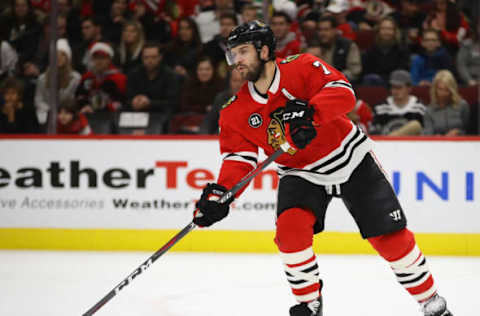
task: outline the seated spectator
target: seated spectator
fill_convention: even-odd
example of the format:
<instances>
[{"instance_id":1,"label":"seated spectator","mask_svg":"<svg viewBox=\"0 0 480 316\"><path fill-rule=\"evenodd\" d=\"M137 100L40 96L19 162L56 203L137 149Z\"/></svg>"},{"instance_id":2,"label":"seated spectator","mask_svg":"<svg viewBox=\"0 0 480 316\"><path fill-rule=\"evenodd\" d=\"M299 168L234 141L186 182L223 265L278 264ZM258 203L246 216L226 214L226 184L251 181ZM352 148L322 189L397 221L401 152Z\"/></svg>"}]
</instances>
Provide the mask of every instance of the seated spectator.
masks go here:
<instances>
[{"instance_id":1,"label":"seated spectator","mask_svg":"<svg viewBox=\"0 0 480 316\"><path fill-rule=\"evenodd\" d=\"M2 95L3 103L0 107L0 133L13 134L30 133L34 133L38 132L38 124L33 109L27 105L23 103L22 99L23 97L23 87L20 81L14 78L7 78L2 88Z\"/></svg>"},{"instance_id":2,"label":"seated spectator","mask_svg":"<svg viewBox=\"0 0 480 316\"><path fill-rule=\"evenodd\" d=\"M296 5L295 1L285 0L273 0L272 3L272 7L274 11L286 13L290 18L293 22L296 19L298 11L297 5Z\"/></svg>"},{"instance_id":3,"label":"seated spectator","mask_svg":"<svg viewBox=\"0 0 480 316\"><path fill-rule=\"evenodd\" d=\"M144 48L142 54L142 65L128 75L127 88L127 96L129 108L134 111L148 111L164 113L170 115L176 110L179 97L179 84L177 76L163 61L163 50L159 44L151 43L147 43Z\"/></svg>"},{"instance_id":4,"label":"seated spectator","mask_svg":"<svg viewBox=\"0 0 480 316\"><path fill-rule=\"evenodd\" d=\"M205 113L212 106L215 95L223 89L224 85L222 81L218 79L213 68L213 63L210 57L205 56L200 58L199 59L196 68L196 72L195 76L187 81L184 89L183 90L181 104L181 112L186 112Z\"/></svg>"},{"instance_id":5,"label":"seated spectator","mask_svg":"<svg viewBox=\"0 0 480 316\"><path fill-rule=\"evenodd\" d=\"M135 0L130 2L130 8L133 12L133 18L138 21L143 25L147 41L155 41L163 44L170 42L172 30L169 21L171 19L165 12L161 12L161 7L167 5L167 1L155 1ZM174 6L178 5L178 1L171 1L169 5Z\"/></svg>"},{"instance_id":6,"label":"seated spectator","mask_svg":"<svg viewBox=\"0 0 480 316\"><path fill-rule=\"evenodd\" d=\"M400 9L391 13L389 16L395 20L398 27L402 34L401 36L402 42L408 47L410 51L418 51L418 43L420 39L420 35L422 28L423 23L426 17L426 13L421 10L420 6L421 0L404 0L400 2Z\"/></svg>"},{"instance_id":7,"label":"seated spectator","mask_svg":"<svg viewBox=\"0 0 480 316\"><path fill-rule=\"evenodd\" d=\"M107 44L102 42L98 42L91 48L90 52L92 59L92 69L82 75L81 81L77 90L77 102L82 112L91 113L98 111L107 110L113 112L121 108L125 100L126 86L126 76L117 68L113 65L112 60L114 53L112 48Z\"/></svg>"},{"instance_id":8,"label":"seated spectator","mask_svg":"<svg viewBox=\"0 0 480 316\"><path fill-rule=\"evenodd\" d=\"M62 15L66 17L66 23L67 21L66 29L67 37L69 42L71 46L76 47L81 40L81 20L80 11L77 7L72 4L73 0L57 0L58 6L59 15Z\"/></svg>"},{"instance_id":9,"label":"seated spectator","mask_svg":"<svg viewBox=\"0 0 480 316\"><path fill-rule=\"evenodd\" d=\"M24 66L23 73L26 77L37 78L41 73L45 71L49 63L50 35L50 17L47 16L44 20L43 27L38 44L37 49L31 61L25 63ZM59 15L57 19L57 38L67 38L67 20L65 15Z\"/></svg>"},{"instance_id":10,"label":"seated spectator","mask_svg":"<svg viewBox=\"0 0 480 316\"><path fill-rule=\"evenodd\" d=\"M213 61L208 57L207 56L199 58L196 69L196 75L187 81L183 90L181 101L180 110L181 114L177 115L176 125L178 130L181 132L192 132L197 133L204 116L212 107L215 96L224 88L223 82L217 78L213 66ZM196 118L193 120L190 118Z\"/></svg>"},{"instance_id":11,"label":"seated spectator","mask_svg":"<svg viewBox=\"0 0 480 316\"><path fill-rule=\"evenodd\" d=\"M7 77L13 76L17 68L18 60L18 55L14 48L7 42L5 38L0 38L0 82ZM2 33L0 30L0 37Z\"/></svg>"},{"instance_id":12,"label":"seated spectator","mask_svg":"<svg viewBox=\"0 0 480 316\"><path fill-rule=\"evenodd\" d=\"M87 119L85 115L79 111L75 104L74 100L65 101L59 105L57 116L57 121L56 134L68 134L85 135L89 135L93 133L90 127Z\"/></svg>"},{"instance_id":13,"label":"seated spectator","mask_svg":"<svg viewBox=\"0 0 480 316\"><path fill-rule=\"evenodd\" d=\"M436 74L430 91L431 97L431 103L427 109L425 117L425 122L424 135L436 135L455 136L464 135L470 119L469 114L469 106L466 101L462 99L458 92L458 88L457 83L451 72L447 70L442 70Z\"/></svg>"},{"instance_id":14,"label":"seated spectator","mask_svg":"<svg viewBox=\"0 0 480 316\"><path fill-rule=\"evenodd\" d=\"M440 32L442 40L447 46L451 54L455 54L458 49L460 42L467 36L470 27L464 16L457 7L456 3L448 0L434 0L434 8L424 21L423 28L426 29L433 29Z\"/></svg>"},{"instance_id":15,"label":"seated spectator","mask_svg":"<svg viewBox=\"0 0 480 316\"><path fill-rule=\"evenodd\" d=\"M58 54L57 59L58 74L57 78L58 90L58 102L61 104L67 100L74 99L76 91L80 82L81 77L79 73L72 69L71 61L72 55L71 49L66 39L59 39L57 42L57 50ZM51 82L49 76L49 69L47 68L46 72L40 75L37 83L34 100L38 122L42 125L47 123L47 119L50 108L50 104L56 101L50 99L49 95Z\"/></svg>"},{"instance_id":16,"label":"seated spectator","mask_svg":"<svg viewBox=\"0 0 480 316\"><path fill-rule=\"evenodd\" d=\"M325 16L319 19L317 26L317 32L318 38L322 47L322 51L321 58L329 64L344 73L347 78L351 81L357 80L362 70L362 66L360 52L358 46L352 41L337 34L336 23L336 19L330 16Z\"/></svg>"},{"instance_id":17,"label":"seated spectator","mask_svg":"<svg viewBox=\"0 0 480 316\"><path fill-rule=\"evenodd\" d=\"M351 112L347 113L347 117L349 118L356 124L366 133L368 133L373 119L373 115L372 111L370 107L364 100L358 99L353 110Z\"/></svg>"},{"instance_id":18,"label":"seated spectator","mask_svg":"<svg viewBox=\"0 0 480 316\"><path fill-rule=\"evenodd\" d=\"M220 112L222 108L240 89L245 82L242 78L241 74L234 68L230 74L229 82L229 86L224 90L218 93L215 97L212 108L208 112L205 117L200 127L200 134L218 134L219 125L218 123Z\"/></svg>"},{"instance_id":19,"label":"seated spectator","mask_svg":"<svg viewBox=\"0 0 480 316\"><path fill-rule=\"evenodd\" d=\"M421 53L413 55L410 73L411 71L412 78L414 85L430 86L433 78L438 70L445 69L451 70L453 66L452 60L448 52L445 47L442 47L440 35L437 30L431 29L423 31L421 42L422 49Z\"/></svg>"},{"instance_id":20,"label":"seated spectator","mask_svg":"<svg viewBox=\"0 0 480 316\"><path fill-rule=\"evenodd\" d=\"M340 35L353 41L356 39L356 35L351 25L347 20L347 15L349 11L350 7L349 0L335 0L330 2L330 4L326 8L326 13L333 16L336 20L337 24L337 29L340 33Z\"/></svg>"},{"instance_id":21,"label":"seated spectator","mask_svg":"<svg viewBox=\"0 0 480 316\"><path fill-rule=\"evenodd\" d=\"M196 23L191 17L184 17L179 20L177 37L167 46L165 57L165 62L178 74L184 77L194 73L195 70L196 58L202 48L200 37Z\"/></svg>"},{"instance_id":22,"label":"seated spectator","mask_svg":"<svg viewBox=\"0 0 480 316\"><path fill-rule=\"evenodd\" d=\"M257 8L252 4L248 4L248 3L244 5L243 6L241 10L241 23L247 23L252 21L258 19Z\"/></svg>"},{"instance_id":23,"label":"seated spectator","mask_svg":"<svg viewBox=\"0 0 480 316\"><path fill-rule=\"evenodd\" d=\"M211 57L213 60L217 74L222 78L226 78L227 73L228 69L225 58L226 48L226 40L228 36L234 27L238 25L238 21L236 15L233 13L224 13L219 17L220 23L220 33L215 36L212 40L207 43L204 48L204 54Z\"/></svg>"},{"instance_id":24,"label":"seated spectator","mask_svg":"<svg viewBox=\"0 0 480 316\"><path fill-rule=\"evenodd\" d=\"M90 50L94 45L96 43L102 41L102 28L100 23L98 20L91 18L85 18L82 22L81 26L82 32L82 40L74 50L73 59L74 63L74 68L80 72L84 72L91 66L89 65L90 59Z\"/></svg>"},{"instance_id":25,"label":"seated spectator","mask_svg":"<svg viewBox=\"0 0 480 316\"><path fill-rule=\"evenodd\" d=\"M276 48L275 53L278 58L284 58L290 55L294 55L300 53L300 42L296 38L296 34L290 31L292 21L288 14L281 12L275 12L272 16L270 25L274 35L276 39Z\"/></svg>"},{"instance_id":26,"label":"seated spectator","mask_svg":"<svg viewBox=\"0 0 480 316\"><path fill-rule=\"evenodd\" d=\"M375 44L369 49L365 53L363 60L363 68L365 76L362 82L366 85L387 85L390 73L398 69L409 70L409 60L410 58L408 50L400 44L400 33L398 28L393 19L388 16L380 21L376 30L376 35Z\"/></svg>"},{"instance_id":27,"label":"seated spectator","mask_svg":"<svg viewBox=\"0 0 480 316\"><path fill-rule=\"evenodd\" d=\"M302 48L304 48L310 44L310 42L315 41L316 39L317 22L321 15L319 11L314 11L312 10L304 15L299 21L300 31L305 43L302 42ZM307 43L309 44L304 44Z\"/></svg>"},{"instance_id":28,"label":"seated spectator","mask_svg":"<svg viewBox=\"0 0 480 316\"><path fill-rule=\"evenodd\" d=\"M128 0L113 0L110 11L110 14L104 18L102 25L103 35L105 39L115 44L116 45L120 44L122 37L122 33L124 29L124 24L130 19L131 15L128 9Z\"/></svg>"},{"instance_id":29,"label":"seated spectator","mask_svg":"<svg viewBox=\"0 0 480 316\"><path fill-rule=\"evenodd\" d=\"M392 136L403 136L418 135L421 133L425 111L425 106L414 96L410 94L412 82L409 72L404 70L396 70L390 75L391 96L387 97L386 102L374 106L373 110L374 114L371 128L370 129L371 134L376 134Z\"/></svg>"},{"instance_id":30,"label":"seated spectator","mask_svg":"<svg viewBox=\"0 0 480 316\"><path fill-rule=\"evenodd\" d=\"M116 56L115 63L118 67L122 69L123 73L128 73L135 68L141 64L141 56L142 50L145 44L145 37L142 25L138 21L132 20L125 23L123 29L121 42L118 48Z\"/></svg>"},{"instance_id":31,"label":"seated spectator","mask_svg":"<svg viewBox=\"0 0 480 316\"><path fill-rule=\"evenodd\" d=\"M6 13L1 24L1 28L6 28L9 32L8 37L8 41L19 54L19 61L20 65L32 60L37 49L39 37L41 31L41 27L29 0L12 0L10 9Z\"/></svg>"},{"instance_id":32,"label":"seated spectator","mask_svg":"<svg viewBox=\"0 0 480 316\"><path fill-rule=\"evenodd\" d=\"M479 41L480 23L476 29L471 39L467 39L462 42L460 49L458 53L456 62L458 74L463 82L464 83L471 86L476 85L480 83L480 39Z\"/></svg>"}]
</instances>

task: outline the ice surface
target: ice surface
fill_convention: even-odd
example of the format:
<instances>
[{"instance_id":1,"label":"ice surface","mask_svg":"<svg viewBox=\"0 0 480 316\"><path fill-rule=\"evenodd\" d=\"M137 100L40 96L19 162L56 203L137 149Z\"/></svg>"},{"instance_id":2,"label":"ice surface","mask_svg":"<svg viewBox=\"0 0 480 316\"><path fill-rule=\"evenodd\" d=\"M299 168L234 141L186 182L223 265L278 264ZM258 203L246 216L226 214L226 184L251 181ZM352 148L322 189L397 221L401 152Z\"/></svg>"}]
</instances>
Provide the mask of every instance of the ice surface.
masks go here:
<instances>
[{"instance_id":1,"label":"ice surface","mask_svg":"<svg viewBox=\"0 0 480 316\"><path fill-rule=\"evenodd\" d=\"M99 316L163 316L288 315L288 308L295 303L285 279L280 261L277 255L245 254L179 253L171 252L163 256L95 314ZM57 252L35 251L0 251L0 316L52 316L81 315L99 300L143 262L152 253L142 252ZM324 284L324 316L390 316L421 315L418 306L402 287L397 284L386 263L376 256L346 256L318 255L318 261ZM444 257L428 257L440 294L446 297L450 308L455 316L471 316L480 314L480 300L478 296L478 285L480 281L480 258Z\"/></svg>"}]
</instances>

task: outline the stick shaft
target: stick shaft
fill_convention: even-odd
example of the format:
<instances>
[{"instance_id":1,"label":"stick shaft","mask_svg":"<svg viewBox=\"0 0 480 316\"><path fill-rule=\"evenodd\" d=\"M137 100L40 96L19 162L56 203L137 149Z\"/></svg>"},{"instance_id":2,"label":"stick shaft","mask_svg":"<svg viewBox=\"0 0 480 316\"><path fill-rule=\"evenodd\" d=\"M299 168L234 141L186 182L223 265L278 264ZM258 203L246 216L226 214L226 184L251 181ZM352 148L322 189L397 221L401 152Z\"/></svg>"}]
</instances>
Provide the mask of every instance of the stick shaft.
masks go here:
<instances>
[{"instance_id":1,"label":"stick shaft","mask_svg":"<svg viewBox=\"0 0 480 316\"><path fill-rule=\"evenodd\" d=\"M160 257L197 226L192 221L173 237L163 246L152 255L128 276L85 313L81 316L91 316L95 313L121 291L125 287L131 283L135 278L148 268ZM279 149L275 152L244 177L228 191L223 194L219 201L221 203L225 202L236 194L263 170L282 154L285 151Z\"/></svg>"}]
</instances>

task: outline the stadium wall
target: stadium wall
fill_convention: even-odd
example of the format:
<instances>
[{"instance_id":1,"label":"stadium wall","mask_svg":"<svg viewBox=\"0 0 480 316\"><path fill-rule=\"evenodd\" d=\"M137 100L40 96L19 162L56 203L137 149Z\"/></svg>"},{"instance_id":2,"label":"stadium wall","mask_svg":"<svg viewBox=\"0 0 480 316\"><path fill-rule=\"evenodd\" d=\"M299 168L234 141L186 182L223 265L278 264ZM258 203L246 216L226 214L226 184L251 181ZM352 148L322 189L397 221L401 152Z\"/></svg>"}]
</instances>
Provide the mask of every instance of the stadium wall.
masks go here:
<instances>
[{"instance_id":1,"label":"stadium wall","mask_svg":"<svg viewBox=\"0 0 480 316\"><path fill-rule=\"evenodd\" d=\"M0 249L117 250L156 250L190 221L194 203L205 183L215 180L220 162L217 137L140 136L96 136L88 137L0 136ZM480 138L376 138L375 150L401 201L408 218L409 228L416 232L417 240L426 254L480 256ZM255 180L235 203L228 218L208 229L197 229L183 239L172 249L180 251L245 252L275 252L274 233L276 190L278 179L272 166ZM340 200L334 200L327 213L325 232L316 236L314 247L318 253L374 253L368 243L362 240L353 221Z\"/></svg>"}]
</instances>

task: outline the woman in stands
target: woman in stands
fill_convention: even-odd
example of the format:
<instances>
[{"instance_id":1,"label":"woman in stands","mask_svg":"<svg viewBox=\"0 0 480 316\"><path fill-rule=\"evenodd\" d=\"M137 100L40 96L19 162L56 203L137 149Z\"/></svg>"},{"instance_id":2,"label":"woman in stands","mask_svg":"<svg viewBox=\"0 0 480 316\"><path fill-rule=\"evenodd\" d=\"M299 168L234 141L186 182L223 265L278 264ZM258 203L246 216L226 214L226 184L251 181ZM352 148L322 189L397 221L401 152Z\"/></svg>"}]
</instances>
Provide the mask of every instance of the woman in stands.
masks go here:
<instances>
[{"instance_id":1,"label":"woman in stands","mask_svg":"<svg viewBox=\"0 0 480 316\"><path fill-rule=\"evenodd\" d=\"M141 53L143 48L145 44L145 37L143 27L141 23L135 20L125 22L122 33L121 40L116 56L117 57L114 63L120 68L122 69L124 74L128 74L133 69L141 64Z\"/></svg>"},{"instance_id":2,"label":"woman in stands","mask_svg":"<svg viewBox=\"0 0 480 316\"><path fill-rule=\"evenodd\" d=\"M31 62L36 52L40 37L41 27L30 1L26 0L12 0L10 7L1 18L1 26L7 30L8 30L8 41L13 47L19 55L19 61L23 71L26 76L29 76L32 71L32 64Z\"/></svg>"},{"instance_id":3,"label":"woman in stands","mask_svg":"<svg viewBox=\"0 0 480 316\"><path fill-rule=\"evenodd\" d=\"M211 57L205 56L199 58L196 68L195 76L189 79L186 83L181 98L181 104L180 108L181 114L175 116L174 121L177 120L177 123L173 124L178 131L172 130L172 132L189 133L197 133L205 115L212 107L215 96L222 91L225 85L223 81L219 79L215 71L213 62Z\"/></svg>"},{"instance_id":4,"label":"woman in stands","mask_svg":"<svg viewBox=\"0 0 480 316\"><path fill-rule=\"evenodd\" d=\"M187 81L182 97L181 104L181 111L186 112L205 113L211 107L215 95L222 90L224 86L224 82L217 77L211 57L205 56L199 58L196 68L196 73L194 77Z\"/></svg>"},{"instance_id":5,"label":"woman in stands","mask_svg":"<svg viewBox=\"0 0 480 316\"><path fill-rule=\"evenodd\" d=\"M178 74L184 77L187 77L195 72L196 58L202 48L198 27L194 20L190 17L184 17L179 20L177 37L168 45L165 57L166 64L172 68Z\"/></svg>"},{"instance_id":6,"label":"woman in stands","mask_svg":"<svg viewBox=\"0 0 480 316\"><path fill-rule=\"evenodd\" d=\"M431 135L457 136L465 134L469 121L469 106L466 101L462 99L458 92L458 85L452 73L447 70L441 70L435 75L431 89L431 102L424 117L424 135Z\"/></svg>"},{"instance_id":7,"label":"woman in stands","mask_svg":"<svg viewBox=\"0 0 480 316\"><path fill-rule=\"evenodd\" d=\"M57 61L58 71L57 75L58 91L58 100L60 104L66 100L74 98L76 91L81 79L81 75L72 68L72 52L67 40L65 39L57 39ZM50 109L50 105L53 101L50 97L49 93L51 84L49 74L50 70L48 67L45 72L39 76L36 88L34 101L35 105L38 122L42 125L46 124L48 115Z\"/></svg>"}]
</instances>

